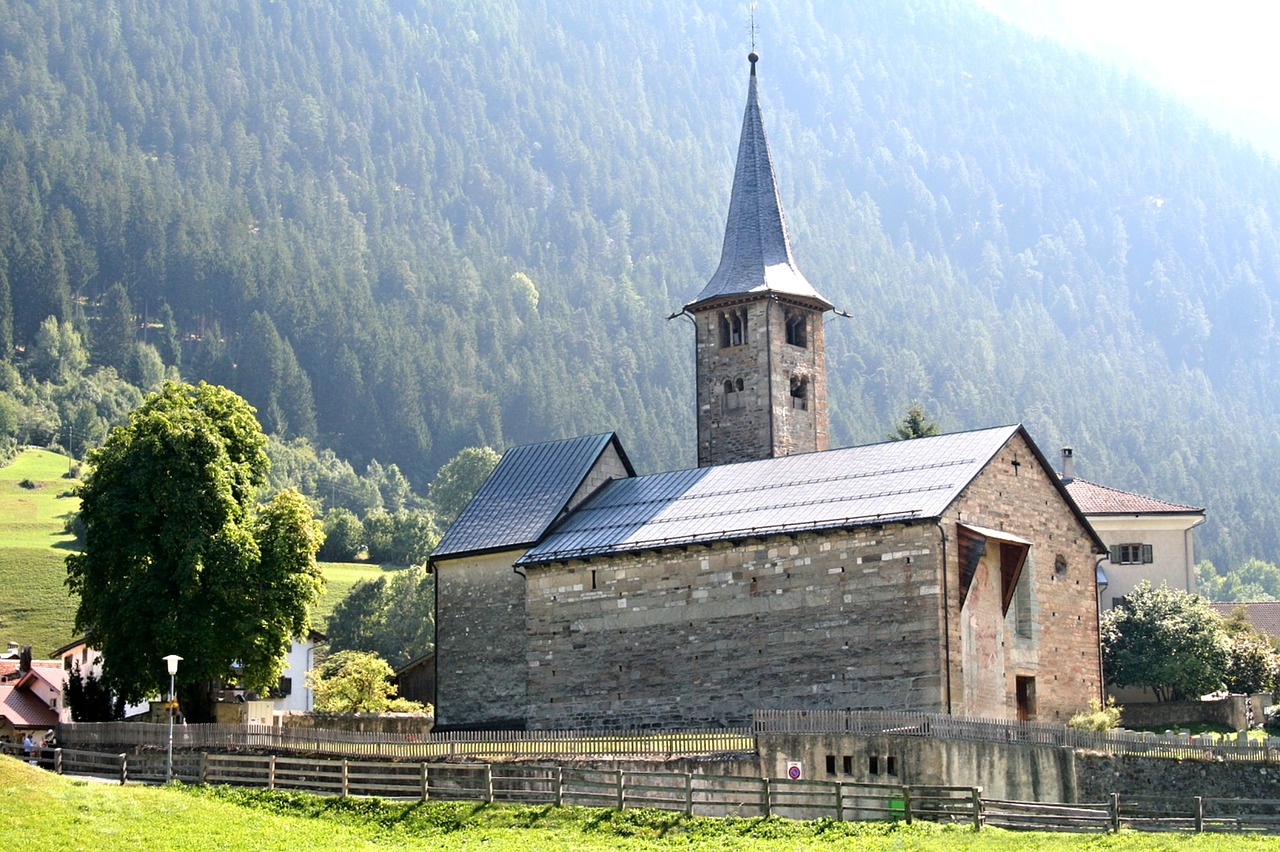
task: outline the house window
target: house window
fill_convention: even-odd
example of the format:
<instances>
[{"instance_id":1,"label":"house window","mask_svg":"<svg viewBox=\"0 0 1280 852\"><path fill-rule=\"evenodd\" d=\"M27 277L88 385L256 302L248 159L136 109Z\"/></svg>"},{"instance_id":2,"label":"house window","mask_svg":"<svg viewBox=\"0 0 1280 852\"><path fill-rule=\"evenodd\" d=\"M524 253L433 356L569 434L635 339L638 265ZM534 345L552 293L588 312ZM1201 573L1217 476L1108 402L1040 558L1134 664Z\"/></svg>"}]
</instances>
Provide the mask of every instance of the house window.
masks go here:
<instances>
[{"instance_id":1,"label":"house window","mask_svg":"<svg viewBox=\"0 0 1280 852\"><path fill-rule=\"evenodd\" d=\"M786 343L803 348L807 348L807 332L808 320L807 316L801 313L793 313L788 311L785 316L785 325Z\"/></svg>"},{"instance_id":2,"label":"house window","mask_svg":"<svg viewBox=\"0 0 1280 852\"><path fill-rule=\"evenodd\" d=\"M1153 562L1153 546L1149 544L1130 543L1126 544L1113 545L1110 549L1110 559L1113 564L1149 564Z\"/></svg>"},{"instance_id":3,"label":"house window","mask_svg":"<svg viewBox=\"0 0 1280 852\"><path fill-rule=\"evenodd\" d=\"M790 388L791 406L793 409L808 410L808 381L806 377L792 376L790 382Z\"/></svg>"},{"instance_id":4,"label":"house window","mask_svg":"<svg viewBox=\"0 0 1280 852\"><path fill-rule=\"evenodd\" d=\"M836 773L836 755L828 754L826 757L826 769L827 775L834 776Z\"/></svg>"}]
</instances>

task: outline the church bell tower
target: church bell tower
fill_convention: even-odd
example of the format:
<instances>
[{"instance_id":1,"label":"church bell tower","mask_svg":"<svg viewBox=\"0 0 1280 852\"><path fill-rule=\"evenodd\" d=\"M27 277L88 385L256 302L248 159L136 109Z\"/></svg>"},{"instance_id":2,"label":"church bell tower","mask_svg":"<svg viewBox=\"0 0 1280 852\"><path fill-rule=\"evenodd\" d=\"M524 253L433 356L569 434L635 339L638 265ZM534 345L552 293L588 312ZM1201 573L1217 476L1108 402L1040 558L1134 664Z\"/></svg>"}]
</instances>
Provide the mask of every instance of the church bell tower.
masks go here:
<instances>
[{"instance_id":1,"label":"church bell tower","mask_svg":"<svg viewBox=\"0 0 1280 852\"><path fill-rule=\"evenodd\" d=\"M696 322L698 467L824 450L828 443L827 391L823 327L823 314L833 307L808 283L794 262L758 101L756 67L758 54L751 52L749 88L719 268L696 298L683 308Z\"/></svg>"}]
</instances>

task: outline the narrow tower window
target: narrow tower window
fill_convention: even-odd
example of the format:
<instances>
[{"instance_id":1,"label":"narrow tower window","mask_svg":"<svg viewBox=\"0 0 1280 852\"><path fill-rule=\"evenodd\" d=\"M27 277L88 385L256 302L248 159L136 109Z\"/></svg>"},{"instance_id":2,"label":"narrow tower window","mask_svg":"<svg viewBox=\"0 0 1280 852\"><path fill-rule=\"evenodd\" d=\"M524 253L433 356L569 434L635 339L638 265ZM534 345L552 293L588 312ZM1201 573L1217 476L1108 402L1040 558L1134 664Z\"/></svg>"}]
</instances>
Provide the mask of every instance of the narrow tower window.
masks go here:
<instances>
[{"instance_id":1,"label":"narrow tower window","mask_svg":"<svg viewBox=\"0 0 1280 852\"><path fill-rule=\"evenodd\" d=\"M718 324L720 348L726 348L730 346L731 337L729 320L725 313L721 312L718 317Z\"/></svg>"},{"instance_id":2,"label":"narrow tower window","mask_svg":"<svg viewBox=\"0 0 1280 852\"><path fill-rule=\"evenodd\" d=\"M733 311L732 322L731 344L735 346L745 343L747 326L745 310Z\"/></svg>"},{"instance_id":3,"label":"narrow tower window","mask_svg":"<svg viewBox=\"0 0 1280 852\"><path fill-rule=\"evenodd\" d=\"M791 407L795 409L808 410L808 402L807 398L808 390L808 380L806 377L792 376L790 382Z\"/></svg>"},{"instance_id":4,"label":"narrow tower window","mask_svg":"<svg viewBox=\"0 0 1280 852\"><path fill-rule=\"evenodd\" d=\"M801 313L787 312L785 321L786 343L803 348L807 348L807 316Z\"/></svg>"}]
</instances>

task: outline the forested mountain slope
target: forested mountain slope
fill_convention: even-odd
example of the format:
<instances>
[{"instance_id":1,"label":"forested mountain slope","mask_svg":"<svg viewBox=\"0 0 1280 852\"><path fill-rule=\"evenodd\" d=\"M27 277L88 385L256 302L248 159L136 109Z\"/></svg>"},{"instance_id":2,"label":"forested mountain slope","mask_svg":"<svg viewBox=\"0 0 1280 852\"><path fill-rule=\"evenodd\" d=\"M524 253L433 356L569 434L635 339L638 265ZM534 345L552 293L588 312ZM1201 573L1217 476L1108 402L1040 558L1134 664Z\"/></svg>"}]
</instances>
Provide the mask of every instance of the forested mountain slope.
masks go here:
<instances>
[{"instance_id":1,"label":"forested mountain slope","mask_svg":"<svg viewBox=\"0 0 1280 852\"><path fill-rule=\"evenodd\" d=\"M505 445L616 428L642 470L693 464L692 329L664 318L699 291L717 264L747 73L747 12L702 0L585 4L563 0L224 0L0 0L0 343L29 386L0 375L0 427L54 440L69 411L34 419L35 381L51 362L39 323L52 314L91 336L93 362L142 376L116 343L138 334L186 378L228 383L258 407L267 429L331 445L359 467L372 458L398 465L418 486L466 444ZM794 0L757 9L762 99L798 263L820 292L852 315L827 324L833 446L879 440L914 399L950 430L1023 421L1047 453L1072 443L1081 477L1209 508L1201 552L1226 568L1252 555L1280 560L1278 337L1271 306L1280 296L1280 170L1137 81L1022 35L958 0ZM76 404L113 398L99 388Z\"/></svg>"}]
</instances>

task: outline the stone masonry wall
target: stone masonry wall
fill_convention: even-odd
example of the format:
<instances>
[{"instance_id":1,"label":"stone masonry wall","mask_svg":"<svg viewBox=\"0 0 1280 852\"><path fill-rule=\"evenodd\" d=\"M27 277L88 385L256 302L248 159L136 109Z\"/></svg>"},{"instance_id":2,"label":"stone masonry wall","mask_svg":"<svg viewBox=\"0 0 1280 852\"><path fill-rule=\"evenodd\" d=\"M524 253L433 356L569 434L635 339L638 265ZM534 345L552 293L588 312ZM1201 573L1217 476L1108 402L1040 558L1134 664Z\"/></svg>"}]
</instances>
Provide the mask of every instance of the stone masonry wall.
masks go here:
<instances>
[{"instance_id":1,"label":"stone masonry wall","mask_svg":"<svg viewBox=\"0 0 1280 852\"><path fill-rule=\"evenodd\" d=\"M510 551L476 557L436 562L437 690L436 727L460 725L484 728L522 727L525 702L525 579L513 570L513 563L524 551Z\"/></svg>"},{"instance_id":2,"label":"stone masonry wall","mask_svg":"<svg viewBox=\"0 0 1280 852\"><path fill-rule=\"evenodd\" d=\"M1006 718L1013 718L1016 710L1016 680L1018 676L1034 678L1034 718L1046 721L1063 721L1101 696L1095 564L1092 539L1040 467L1028 444L1016 435L970 484L946 516L949 612L956 614L949 618L952 712L958 715L991 715L992 696L965 693L991 681L989 670L975 678L974 668L998 666ZM1032 542L1022 581L1030 584L1031 636L1018 635L1016 606L1011 606L996 636L1000 652L995 660L975 660L955 651L965 648L966 614L959 609L959 560L955 526L957 522L1009 532ZM998 569L993 577L998 589Z\"/></svg>"},{"instance_id":3,"label":"stone masonry wall","mask_svg":"<svg viewBox=\"0 0 1280 852\"><path fill-rule=\"evenodd\" d=\"M614 557L607 562L574 562L529 568L527 588L529 725L533 728L745 725L755 709L828 708L942 710L941 603L936 529L930 525L890 525L822 535L808 534Z\"/></svg>"},{"instance_id":4,"label":"stone masonry wall","mask_svg":"<svg viewBox=\"0 0 1280 852\"><path fill-rule=\"evenodd\" d=\"M776 301L762 299L742 305L732 305L723 311L746 311L747 331L742 344L721 348L718 322L722 309L707 310L697 315L696 369L699 467L827 449L828 427L825 356L822 314L810 310L807 347L786 344L785 308ZM792 408L790 394L790 376L803 375L809 382L807 409ZM726 396L723 383L743 381L743 389Z\"/></svg>"}]
</instances>

